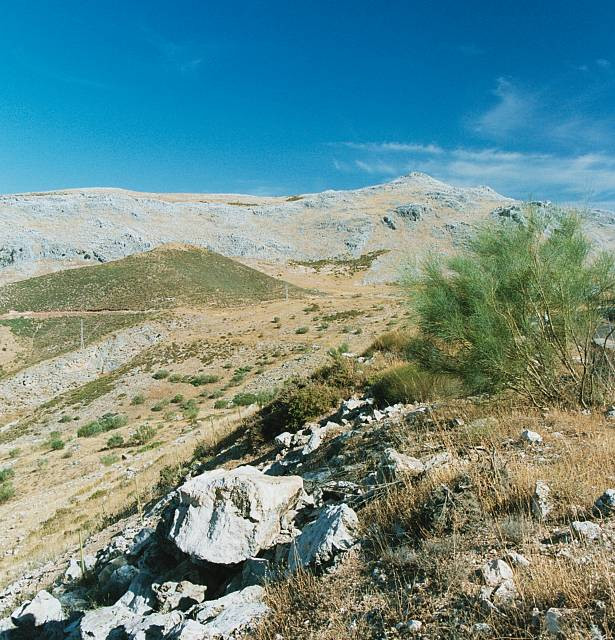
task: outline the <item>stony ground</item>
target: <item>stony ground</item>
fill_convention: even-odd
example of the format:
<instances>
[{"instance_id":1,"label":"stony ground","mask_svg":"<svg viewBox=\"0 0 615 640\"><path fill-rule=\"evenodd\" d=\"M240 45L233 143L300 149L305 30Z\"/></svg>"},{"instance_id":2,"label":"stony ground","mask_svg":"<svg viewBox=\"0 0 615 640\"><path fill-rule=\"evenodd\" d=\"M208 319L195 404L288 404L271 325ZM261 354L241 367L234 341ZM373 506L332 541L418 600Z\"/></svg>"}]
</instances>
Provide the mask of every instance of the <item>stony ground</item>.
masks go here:
<instances>
[{"instance_id":1,"label":"stony ground","mask_svg":"<svg viewBox=\"0 0 615 640\"><path fill-rule=\"evenodd\" d=\"M5 604L13 604L47 586L2 623L7 640L24 632L64 638L135 638L255 638L259 640L315 638L610 638L614 632L615 478L611 462L615 447L615 431L611 419L598 414L535 411L486 399L377 408L371 398L351 398L320 420L262 443L249 420L233 437L197 456L178 490L110 530L114 537L102 545L96 538L86 546L83 565L75 549L70 563L56 563L16 584L2 595Z\"/></svg>"}]
</instances>

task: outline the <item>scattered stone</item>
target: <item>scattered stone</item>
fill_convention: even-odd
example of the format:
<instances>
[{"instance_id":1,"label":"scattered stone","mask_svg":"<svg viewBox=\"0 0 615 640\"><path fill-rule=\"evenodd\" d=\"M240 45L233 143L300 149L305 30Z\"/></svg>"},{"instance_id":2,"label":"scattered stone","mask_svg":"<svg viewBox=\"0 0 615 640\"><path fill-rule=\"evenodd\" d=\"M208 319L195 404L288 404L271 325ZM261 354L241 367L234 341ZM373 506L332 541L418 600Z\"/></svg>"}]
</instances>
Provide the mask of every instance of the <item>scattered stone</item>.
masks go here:
<instances>
[{"instance_id":1,"label":"scattered stone","mask_svg":"<svg viewBox=\"0 0 615 640\"><path fill-rule=\"evenodd\" d=\"M64 583L70 583L75 582L82 579L83 573L81 563L77 558L70 558L69 565L64 574ZM96 558L91 555L84 555L84 567L86 571L92 571L96 563Z\"/></svg>"},{"instance_id":2,"label":"scattered stone","mask_svg":"<svg viewBox=\"0 0 615 640\"><path fill-rule=\"evenodd\" d=\"M380 470L380 474L383 480L395 480L404 477L415 477L425 472L425 464L416 458L408 456L399 452L392 448L386 448L383 454Z\"/></svg>"},{"instance_id":3,"label":"scattered stone","mask_svg":"<svg viewBox=\"0 0 615 640\"><path fill-rule=\"evenodd\" d=\"M148 614L153 611L156 602L156 598L152 588L153 580L153 576L145 571L140 571L132 580L126 593L120 598L116 604L121 605L136 614L143 615Z\"/></svg>"},{"instance_id":4,"label":"scattered stone","mask_svg":"<svg viewBox=\"0 0 615 640\"><path fill-rule=\"evenodd\" d=\"M178 503L174 510L167 536L179 549L193 558L219 564L233 564L245 560L271 545L281 530L281 521L286 512L295 506L303 490L303 479L297 476L277 477L266 475L250 465L231 470L219 469L204 473L189 480L177 490Z\"/></svg>"},{"instance_id":5,"label":"scattered stone","mask_svg":"<svg viewBox=\"0 0 615 640\"><path fill-rule=\"evenodd\" d=\"M293 434L289 432L284 432L274 437L274 443L277 449L281 451L291 448L293 444Z\"/></svg>"},{"instance_id":6,"label":"scattered stone","mask_svg":"<svg viewBox=\"0 0 615 640\"><path fill-rule=\"evenodd\" d=\"M203 585L196 585L186 580L179 582L168 581L161 584L155 583L151 586L157 601L159 611L166 613L173 610L177 610L185 612L193 606L203 602L205 598L205 594L207 587Z\"/></svg>"},{"instance_id":7,"label":"scattered stone","mask_svg":"<svg viewBox=\"0 0 615 640\"><path fill-rule=\"evenodd\" d=\"M600 539L602 531L599 525L590 521L573 521L571 527L577 537L587 541L592 541Z\"/></svg>"},{"instance_id":8,"label":"scattered stone","mask_svg":"<svg viewBox=\"0 0 615 640\"><path fill-rule=\"evenodd\" d=\"M172 631L182 624L184 620L183 613L176 611L169 613L154 613L138 620L133 624L126 625L126 633L129 640L152 640L165 638Z\"/></svg>"},{"instance_id":9,"label":"scattered stone","mask_svg":"<svg viewBox=\"0 0 615 640\"><path fill-rule=\"evenodd\" d=\"M472 631L473 635L481 637L489 637L492 632L492 628L489 624L485 623L475 623L472 627Z\"/></svg>"},{"instance_id":10,"label":"scattered stone","mask_svg":"<svg viewBox=\"0 0 615 640\"><path fill-rule=\"evenodd\" d=\"M124 606L116 604L108 607L104 607L86 612L80 622L80 630L82 640L107 640L115 637L113 633L119 631L122 627L137 623L143 617L137 615Z\"/></svg>"},{"instance_id":11,"label":"scattered stone","mask_svg":"<svg viewBox=\"0 0 615 640\"><path fill-rule=\"evenodd\" d=\"M508 550L506 556L514 566L520 567L522 568L526 568L530 566L530 561L526 557L519 553L513 550Z\"/></svg>"},{"instance_id":12,"label":"scattered stone","mask_svg":"<svg viewBox=\"0 0 615 640\"><path fill-rule=\"evenodd\" d=\"M607 420L615 420L615 405L610 405L607 409L604 414Z\"/></svg>"},{"instance_id":13,"label":"scattered stone","mask_svg":"<svg viewBox=\"0 0 615 640\"><path fill-rule=\"evenodd\" d=\"M43 589L31 600L24 603L11 614L11 621L18 627L31 629L40 627L51 622L58 622L64 619L60 601Z\"/></svg>"},{"instance_id":14,"label":"scattered stone","mask_svg":"<svg viewBox=\"0 0 615 640\"><path fill-rule=\"evenodd\" d=\"M605 516L609 516L615 514L615 489L611 488L605 491L595 502L595 508L601 515Z\"/></svg>"},{"instance_id":15,"label":"scattered stone","mask_svg":"<svg viewBox=\"0 0 615 640\"><path fill-rule=\"evenodd\" d=\"M358 519L356 513L347 504L325 507L316 521L307 525L299 536L292 543L288 553L288 566L293 571L300 567L306 567L312 565L317 567L329 564L338 553L351 549L357 541L358 525Z\"/></svg>"},{"instance_id":16,"label":"scattered stone","mask_svg":"<svg viewBox=\"0 0 615 640\"><path fill-rule=\"evenodd\" d=\"M524 430L521 434L521 438L525 443L533 445L542 444L543 440L542 436L538 433L534 431L528 430Z\"/></svg>"},{"instance_id":17,"label":"scattered stone","mask_svg":"<svg viewBox=\"0 0 615 640\"><path fill-rule=\"evenodd\" d=\"M250 586L240 591L234 592L215 600L205 602L196 612L196 621L204 627L204 634L200 638L219 638L224 639L234 637L240 632L245 632L253 628L258 620L268 613L269 609L263 601L264 589L260 586Z\"/></svg>"},{"instance_id":18,"label":"scattered stone","mask_svg":"<svg viewBox=\"0 0 615 640\"><path fill-rule=\"evenodd\" d=\"M452 460L452 457L450 453L446 451L439 453L434 455L427 458L422 461L424 468L426 472L450 464Z\"/></svg>"},{"instance_id":19,"label":"scattered stone","mask_svg":"<svg viewBox=\"0 0 615 640\"><path fill-rule=\"evenodd\" d=\"M500 559L495 559L484 564L481 570L486 585L493 587L498 587L505 581L510 580L512 581L514 576L511 567L506 562Z\"/></svg>"},{"instance_id":20,"label":"scattered stone","mask_svg":"<svg viewBox=\"0 0 615 640\"><path fill-rule=\"evenodd\" d=\"M566 632L567 622L576 611L572 609L560 608L553 607L548 609L545 615L545 625L547 633L552 636L558 638L563 637Z\"/></svg>"},{"instance_id":21,"label":"scattered stone","mask_svg":"<svg viewBox=\"0 0 615 640\"><path fill-rule=\"evenodd\" d=\"M544 520L554 508L550 498L550 488L544 481L538 480L535 485L535 489L531 499L531 511L535 518L539 520Z\"/></svg>"}]
</instances>

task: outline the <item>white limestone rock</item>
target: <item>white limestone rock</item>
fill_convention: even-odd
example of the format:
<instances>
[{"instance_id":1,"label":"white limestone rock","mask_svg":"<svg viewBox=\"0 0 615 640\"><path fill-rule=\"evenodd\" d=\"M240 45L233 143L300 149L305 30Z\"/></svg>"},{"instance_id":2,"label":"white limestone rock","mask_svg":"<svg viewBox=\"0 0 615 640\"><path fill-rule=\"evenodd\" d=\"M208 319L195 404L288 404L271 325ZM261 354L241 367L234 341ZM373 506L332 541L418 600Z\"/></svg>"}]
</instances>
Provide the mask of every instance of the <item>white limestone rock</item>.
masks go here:
<instances>
[{"instance_id":1,"label":"white limestone rock","mask_svg":"<svg viewBox=\"0 0 615 640\"><path fill-rule=\"evenodd\" d=\"M312 565L316 567L330 563L338 553L351 549L357 543L358 527L358 519L355 511L346 504L325 507L317 520L307 525L291 545L288 554L288 567L293 571L300 567L306 567Z\"/></svg>"},{"instance_id":2,"label":"white limestone rock","mask_svg":"<svg viewBox=\"0 0 615 640\"><path fill-rule=\"evenodd\" d=\"M177 490L178 502L174 512L167 536L179 549L193 558L219 564L234 564L256 555L260 550L271 546L280 531L284 515L296 505L303 491L303 479L297 476L278 477L266 475L254 467L246 466L232 470L218 469L204 473L189 480Z\"/></svg>"},{"instance_id":3,"label":"white limestone rock","mask_svg":"<svg viewBox=\"0 0 615 640\"><path fill-rule=\"evenodd\" d=\"M17 627L24 628L36 628L51 622L58 622L64 619L61 603L47 591L42 590L31 600L24 603L11 614L11 620Z\"/></svg>"},{"instance_id":4,"label":"white limestone rock","mask_svg":"<svg viewBox=\"0 0 615 640\"><path fill-rule=\"evenodd\" d=\"M239 591L231 593L216 600L206 602L198 608L195 617L197 622L204 626L204 638L218 638L222 640L235 637L239 632L244 633L253 628L258 621L269 612L269 608L263 601L264 591L263 587L257 585L247 587Z\"/></svg>"}]
</instances>

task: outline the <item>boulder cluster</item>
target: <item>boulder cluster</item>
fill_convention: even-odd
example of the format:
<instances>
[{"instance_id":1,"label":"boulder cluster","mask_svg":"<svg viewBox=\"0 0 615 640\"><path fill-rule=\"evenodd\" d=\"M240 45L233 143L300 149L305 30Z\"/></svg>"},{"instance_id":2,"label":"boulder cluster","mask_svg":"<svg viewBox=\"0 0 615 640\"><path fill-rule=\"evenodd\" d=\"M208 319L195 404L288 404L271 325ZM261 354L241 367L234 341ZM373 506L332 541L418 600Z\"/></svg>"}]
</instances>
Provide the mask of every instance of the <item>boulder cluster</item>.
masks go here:
<instances>
[{"instance_id":1,"label":"boulder cluster","mask_svg":"<svg viewBox=\"0 0 615 640\"><path fill-rule=\"evenodd\" d=\"M386 435L394 425L429 421L429 407L422 405L395 405L379 411L370 397L344 400L336 413L318 423L307 423L297 431L277 434L267 454L248 464L232 467L223 452L207 463L193 467L183 483L109 540L94 556L84 554L71 558L60 579L18 606L0 622L0 640L35 638L57 640L224 640L248 635L270 611L265 584L306 569L320 574L335 570L350 551L359 548L364 535L356 511L391 487L430 480L434 471L445 468L464 469L464 462L442 446L427 448L428 454L416 458L396 450ZM504 553L484 555L476 577L479 583L478 604L484 616L501 616L520 599L519 583L532 561L510 548ZM453 484L435 484L423 507L424 526L446 531L449 524L462 529L474 516L477 507L471 499L471 481L462 473ZM596 499L593 509L597 520L579 519L544 543L549 547L567 539L585 548L606 536L600 522L615 515L615 489L608 489ZM547 482L536 481L530 509L538 524L548 519L555 505ZM552 607L542 615L541 624L551 637L561 637L571 612ZM541 452L542 434L524 429L516 442L520 454ZM408 619L396 627L395 634L420 634L425 621ZM473 636L491 637L493 630L487 622L477 622L472 628ZM471 431L491 425L485 417L465 426ZM373 580L386 583L386 574L377 564ZM465 427L462 418L454 418L449 427Z\"/></svg>"},{"instance_id":2,"label":"boulder cluster","mask_svg":"<svg viewBox=\"0 0 615 640\"><path fill-rule=\"evenodd\" d=\"M269 610L264 598L264 581L306 568L319 572L331 570L344 553L359 545L359 520L350 503L370 490L350 482L330 480L331 466L327 460L321 469L300 475L303 467L316 454L323 443L342 444L352 436L354 428L377 423L403 410L401 405L378 411L371 399L352 398L343 402L338 412L320 424L308 424L295 433L285 432L274 438L275 452L256 467L249 465L196 472L142 516L139 527L127 527L94 556L72 557L61 579L54 586L37 593L0 622L0 639L8 640L26 637L64 640L151 639L193 640L235 638L251 630ZM405 471L408 464L403 455L388 452L377 475L385 480Z\"/></svg>"}]
</instances>

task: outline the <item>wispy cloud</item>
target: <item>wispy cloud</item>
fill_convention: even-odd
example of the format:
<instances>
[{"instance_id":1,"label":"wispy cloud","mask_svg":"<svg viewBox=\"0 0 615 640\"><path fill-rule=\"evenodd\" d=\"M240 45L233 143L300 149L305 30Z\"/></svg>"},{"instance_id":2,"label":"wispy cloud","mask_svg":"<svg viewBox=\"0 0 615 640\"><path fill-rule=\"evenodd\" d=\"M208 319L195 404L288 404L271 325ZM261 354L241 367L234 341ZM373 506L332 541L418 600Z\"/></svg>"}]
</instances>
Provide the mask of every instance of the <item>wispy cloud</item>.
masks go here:
<instances>
[{"instance_id":1,"label":"wispy cloud","mask_svg":"<svg viewBox=\"0 0 615 640\"><path fill-rule=\"evenodd\" d=\"M559 155L548 153L514 151L496 148L438 148L434 153L407 153L374 151L385 148L381 143L365 144L361 157L347 158L335 158L333 164L336 169L348 173L365 173L371 176L377 175L385 179L417 170L426 172L440 179L459 185L487 184L506 195L522 198L529 196L555 198L567 202L579 202L615 206L615 155L602 153L571 155Z\"/></svg>"},{"instance_id":2,"label":"wispy cloud","mask_svg":"<svg viewBox=\"0 0 615 640\"><path fill-rule=\"evenodd\" d=\"M409 152L433 154L443 152L442 148L437 145L431 144L426 144L393 142L363 143L346 141L348 142L337 143L350 149L361 150L373 152Z\"/></svg>"},{"instance_id":3,"label":"wispy cloud","mask_svg":"<svg viewBox=\"0 0 615 640\"><path fill-rule=\"evenodd\" d=\"M500 139L507 138L513 132L525 126L535 117L536 105L536 98L530 93L522 90L510 80L505 78L498 78L496 87L493 92L496 97L496 103L485 111L473 121L473 127L476 132L492 139Z\"/></svg>"},{"instance_id":4,"label":"wispy cloud","mask_svg":"<svg viewBox=\"0 0 615 640\"><path fill-rule=\"evenodd\" d=\"M610 73L606 75L596 73L596 65L591 69L586 64L575 68L588 74L586 82L578 87L572 87L565 83L564 89L555 85L542 87L540 91L533 91L508 78L499 78L493 91L496 101L478 114L468 119L469 130L483 139L501 144L513 142L546 148L557 146L561 148L574 147L577 152L597 147L606 148L615 144L615 128L612 118L597 116L588 106L612 86L613 79ZM609 61L604 59L602 65L594 64L608 70Z\"/></svg>"}]
</instances>

